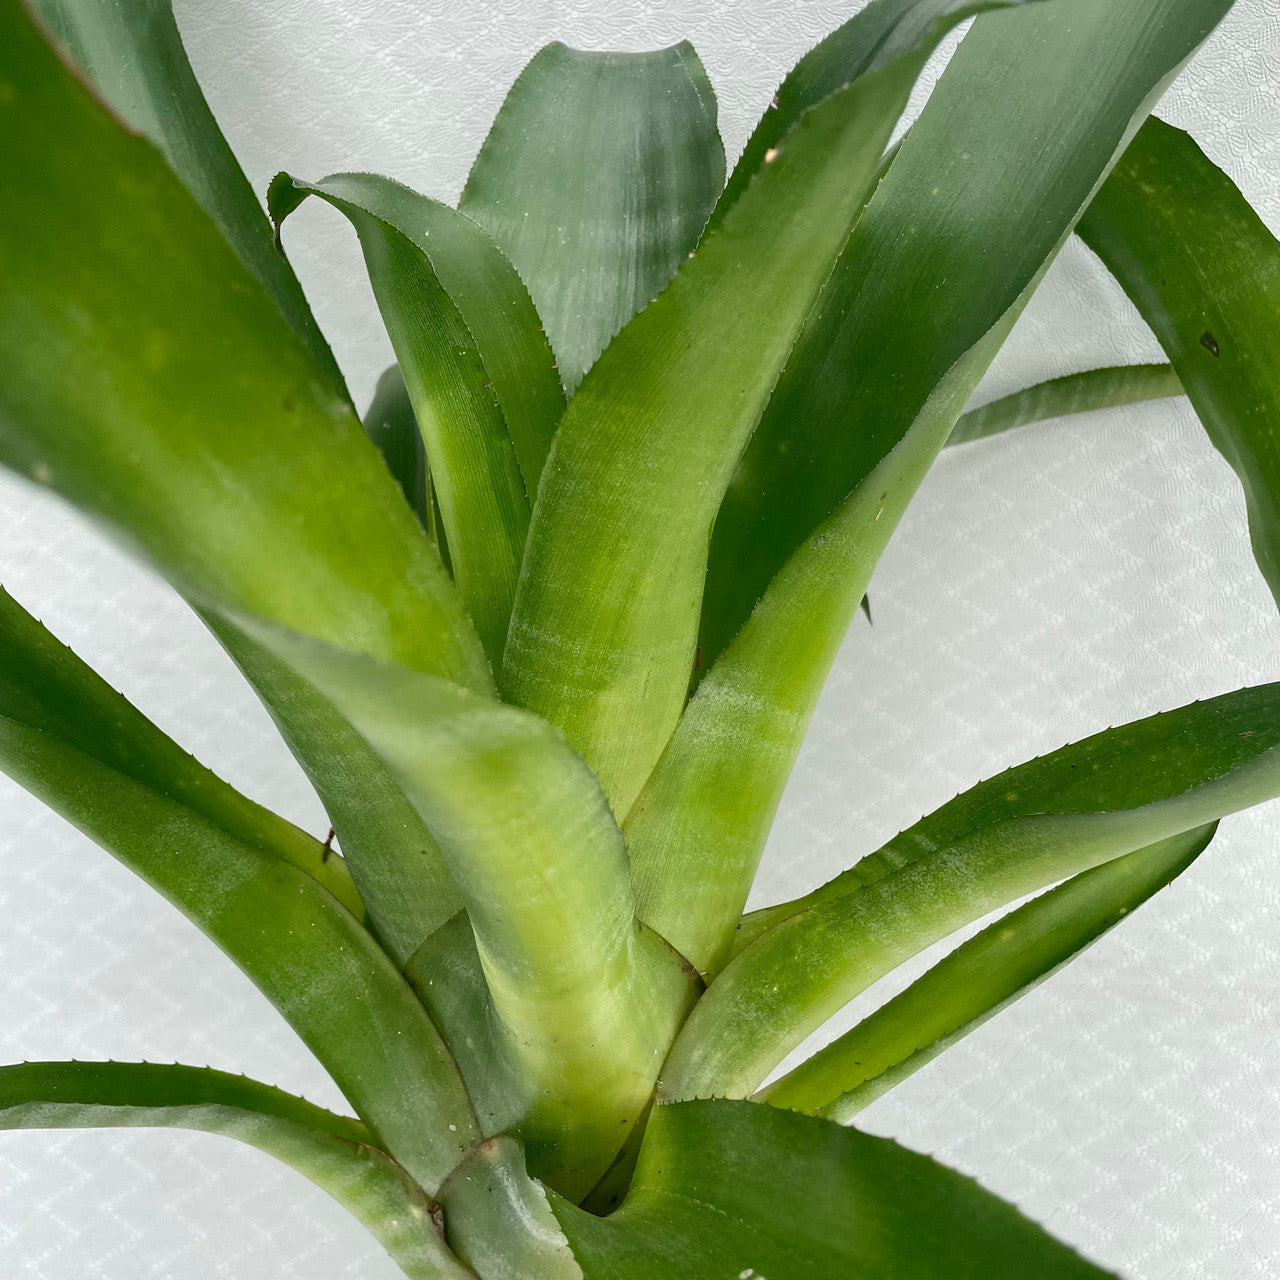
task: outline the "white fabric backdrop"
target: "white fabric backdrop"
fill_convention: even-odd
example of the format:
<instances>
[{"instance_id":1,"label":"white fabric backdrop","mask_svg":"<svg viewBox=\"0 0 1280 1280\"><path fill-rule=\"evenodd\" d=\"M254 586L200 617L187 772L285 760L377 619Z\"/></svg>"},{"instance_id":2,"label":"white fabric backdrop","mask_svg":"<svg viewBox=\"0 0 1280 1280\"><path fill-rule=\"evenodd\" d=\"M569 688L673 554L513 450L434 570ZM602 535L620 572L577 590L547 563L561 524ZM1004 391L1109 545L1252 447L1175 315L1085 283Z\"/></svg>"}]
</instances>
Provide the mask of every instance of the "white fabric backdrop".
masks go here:
<instances>
[{"instance_id":1,"label":"white fabric backdrop","mask_svg":"<svg viewBox=\"0 0 1280 1280\"><path fill-rule=\"evenodd\" d=\"M760 883L760 901L808 888L981 776L1101 727L1280 674L1280 623L1249 556L1240 489L1181 401L1032 428L947 455L926 484L874 579L875 628L853 627L782 809ZM865 1113L864 1123L974 1174L1092 1255L1145 1280L1262 1280L1280 1269L1280 1156L1276 806L1226 821L1217 842L1186 876L1071 967ZM612 11L584 0L177 0L178 17L213 108L258 190L282 166L308 177L347 167L379 170L451 200L509 83L538 45L557 37L582 47L646 48L692 38L720 95L722 131L732 156L793 59L858 7L858 0L621 0ZM0 1061L63 1057L180 1060L239 1070L341 1107L317 1064L245 979L175 911L14 786L0 778ZM361 1229L300 1177L237 1145L210 1136L142 1132L0 1136L0 1280L388 1277L398 1274ZM318 833L327 825L298 770L216 646L168 590L58 503L0 476L0 578L23 602L181 742L234 783ZM1227 168L1274 228L1280 230L1280 9L1274 0L1242 0L1161 106ZM1155 357L1155 342L1100 267L1075 243L1056 265L988 379L991 393L1093 364ZM361 404L390 355L347 225L317 204L290 224L289 250Z\"/></svg>"}]
</instances>

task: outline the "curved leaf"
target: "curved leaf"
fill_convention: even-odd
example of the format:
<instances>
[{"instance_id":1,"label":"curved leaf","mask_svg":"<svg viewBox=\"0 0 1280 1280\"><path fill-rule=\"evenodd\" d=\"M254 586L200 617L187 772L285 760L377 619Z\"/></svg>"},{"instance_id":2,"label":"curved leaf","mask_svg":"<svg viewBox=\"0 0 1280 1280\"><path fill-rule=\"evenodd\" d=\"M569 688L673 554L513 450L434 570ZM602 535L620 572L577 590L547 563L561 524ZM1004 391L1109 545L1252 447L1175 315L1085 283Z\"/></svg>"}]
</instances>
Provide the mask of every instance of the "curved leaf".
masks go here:
<instances>
[{"instance_id":1,"label":"curved leaf","mask_svg":"<svg viewBox=\"0 0 1280 1280\"><path fill-rule=\"evenodd\" d=\"M180 764L178 751L19 609L5 600L0 675L0 768L152 885L208 935L259 987L311 1048L384 1147L431 1193L478 1134L458 1070L409 986L364 928L317 880L275 850L288 834L287 825L249 804L193 763ZM338 866L311 853L313 871L338 883Z\"/></svg>"},{"instance_id":2,"label":"curved leaf","mask_svg":"<svg viewBox=\"0 0 1280 1280\"><path fill-rule=\"evenodd\" d=\"M988 926L867 1018L785 1076L756 1093L755 1099L786 1109L823 1115L841 1124L1040 983L1188 868L1211 841L1217 824L1210 824L1119 858L1077 876Z\"/></svg>"},{"instance_id":3,"label":"curved leaf","mask_svg":"<svg viewBox=\"0 0 1280 1280\"><path fill-rule=\"evenodd\" d=\"M836 266L737 468L714 523L699 641L704 670L737 632L773 577L792 553L899 440L948 372L1011 311L1053 257L1152 101L1231 5L1229 0L1073 0L1027 5L977 18L878 186ZM969 373L974 387L984 369L978 364Z\"/></svg>"},{"instance_id":4,"label":"curved leaf","mask_svg":"<svg viewBox=\"0 0 1280 1280\"><path fill-rule=\"evenodd\" d=\"M346 401L341 400L266 295L150 143L124 131L55 58L14 0L2 0L0 15L0 130L7 154L0 176L0 462L51 488L127 537L185 592L475 685L491 687L486 661L454 590Z\"/></svg>"},{"instance_id":5,"label":"curved leaf","mask_svg":"<svg viewBox=\"0 0 1280 1280\"><path fill-rule=\"evenodd\" d=\"M716 1100L659 1106L650 1122L631 1194L616 1213L601 1220L552 1197L551 1204L588 1280L833 1280L939 1280L1103 1280L1107 1276L973 1181L897 1144L825 1121L747 1102Z\"/></svg>"},{"instance_id":6,"label":"curved leaf","mask_svg":"<svg viewBox=\"0 0 1280 1280\"><path fill-rule=\"evenodd\" d=\"M585 53L554 42L538 52L514 83L474 163L458 207L491 233L525 281L546 327L564 385L571 394L610 339L665 286L696 242L724 182L724 153L716 126L716 98L697 55L688 43L649 53Z\"/></svg>"},{"instance_id":7,"label":"curved leaf","mask_svg":"<svg viewBox=\"0 0 1280 1280\"><path fill-rule=\"evenodd\" d=\"M716 979L683 1028L662 1073L659 1097L747 1096L776 1064L854 996L918 951L999 906L1058 880L1280 794L1280 685L1272 684L1233 692L1107 731L989 779L937 810L841 876L803 898L746 919L748 937L763 928Z\"/></svg>"},{"instance_id":8,"label":"curved leaf","mask_svg":"<svg viewBox=\"0 0 1280 1280\"><path fill-rule=\"evenodd\" d=\"M381 664L269 628L257 627L257 637L309 678L360 730L391 768L436 837L468 912L496 1020L498 1046L525 1092L520 1126L533 1170L569 1194L585 1194L612 1160L652 1094L657 1069L691 997L689 977L673 951L653 933L637 928L624 841L595 778L559 732L536 716L437 679Z\"/></svg>"},{"instance_id":9,"label":"curved leaf","mask_svg":"<svg viewBox=\"0 0 1280 1280\"><path fill-rule=\"evenodd\" d=\"M57 740L179 804L242 843L284 860L307 874L360 920L365 909L342 857L328 855L321 843L270 811L249 800L189 755L103 680L0 588L0 717L23 724Z\"/></svg>"},{"instance_id":10,"label":"curved leaf","mask_svg":"<svg viewBox=\"0 0 1280 1280\"><path fill-rule=\"evenodd\" d=\"M525 396L525 381L508 382L507 334L512 303L523 301L532 327L521 335L546 349L526 295L514 271L483 232L461 215L390 180L373 174L338 174L312 185L281 174L273 181L268 202L277 225L310 194L318 196L342 212L357 230L377 300L398 358L422 436L449 548L453 576L495 669L500 662L528 524L529 502L515 443L521 434L509 425L492 380L507 388L507 402L520 407L524 457L536 481L558 413L558 394ZM488 364L495 354L504 363L500 373L491 373ZM479 325L489 341L482 346L475 330Z\"/></svg>"},{"instance_id":11,"label":"curved leaf","mask_svg":"<svg viewBox=\"0 0 1280 1280\"><path fill-rule=\"evenodd\" d=\"M275 250L270 225L256 196L217 125L191 69L172 13L171 0L113 0L88 4L81 0L28 0L91 80L114 111L160 149L174 172L216 224L248 270L257 278L336 388L346 396L344 381L286 258Z\"/></svg>"},{"instance_id":12,"label":"curved leaf","mask_svg":"<svg viewBox=\"0 0 1280 1280\"><path fill-rule=\"evenodd\" d=\"M1230 180L1185 133L1153 118L1140 130L1080 224L1079 234L1119 281L1159 339L1210 438L1236 472L1244 489L1254 554L1274 596L1280 601L1280 357L1275 336L1280 324L1280 243Z\"/></svg>"},{"instance_id":13,"label":"curved leaf","mask_svg":"<svg viewBox=\"0 0 1280 1280\"><path fill-rule=\"evenodd\" d=\"M36 1062L0 1068L0 1130L123 1127L178 1127L231 1137L255 1147L297 1170L337 1200L365 1225L413 1280L464 1280L469 1274L448 1251L431 1218L431 1203L410 1177L377 1147L369 1130L358 1121L335 1114L271 1086L208 1068L140 1063Z\"/></svg>"},{"instance_id":14,"label":"curved leaf","mask_svg":"<svg viewBox=\"0 0 1280 1280\"><path fill-rule=\"evenodd\" d=\"M626 814L670 736L686 699L711 525L736 459L756 423L815 295L865 204L886 144L920 68L947 28L983 5L956 1L912 51L860 79L801 118L715 232L708 234L665 291L613 340L565 411L536 503L504 662L503 687L509 697L559 725L599 776L616 814Z\"/></svg>"},{"instance_id":15,"label":"curved leaf","mask_svg":"<svg viewBox=\"0 0 1280 1280\"><path fill-rule=\"evenodd\" d=\"M1040 421L1184 394L1181 383L1175 371L1167 363L1099 368L1048 380L965 412L957 421L947 441L948 445L966 443Z\"/></svg>"}]
</instances>

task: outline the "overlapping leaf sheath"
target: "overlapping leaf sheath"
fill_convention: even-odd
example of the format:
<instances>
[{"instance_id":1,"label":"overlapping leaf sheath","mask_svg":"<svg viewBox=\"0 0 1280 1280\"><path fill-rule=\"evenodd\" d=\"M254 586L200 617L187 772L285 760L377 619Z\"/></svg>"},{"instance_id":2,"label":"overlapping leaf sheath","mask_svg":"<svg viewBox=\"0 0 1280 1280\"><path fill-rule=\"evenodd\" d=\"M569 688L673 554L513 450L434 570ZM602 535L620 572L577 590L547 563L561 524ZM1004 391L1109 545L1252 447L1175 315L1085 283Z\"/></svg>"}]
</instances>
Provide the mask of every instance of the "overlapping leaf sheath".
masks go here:
<instances>
[{"instance_id":1,"label":"overlapping leaf sheath","mask_svg":"<svg viewBox=\"0 0 1280 1280\"><path fill-rule=\"evenodd\" d=\"M985 5L954 3L925 25L918 39L800 118L782 145L771 150L753 182L661 295L614 339L579 387L560 424L534 510L501 678L505 695L559 725L597 773L616 813L625 816L669 737L682 709L694 660L708 537L728 479L790 352L809 308L865 203L892 130L927 54L951 25Z\"/></svg>"},{"instance_id":2,"label":"overlapping leaf sheath","mask_svg":"<svg viewBox=\"0 0 1280 1280\"><path fill-rule=\"evenodd\" d=\"M712 535L698 652L706 674L628 826L643 919L691 948L703 969L719 964L746 896L773 814L826 674L892 526L1009 328L1148 104L1227 6L1154 0L1118 7L1105 0L1069 4L1035 4L978 18L873 194L807 320L725 494ZM1007 102L1020 104L1007 129L991 128ZM923 21L924 5L899 20Z\"/></svg>"},{"instance_id":3,"label":"overlapping leaf sheath","mask_svg":"<svg viewBox=\"0 0 1280 1280\"><path fill-rule=\"evenodd\" d=\"M533 1170L569 1195L582 1196L595 1184L635 1126L651 1098L658 1068L694 993L689 973L666 942L637 923L623 839L597 781L556 729L532 714L435 678L382 664L268 628L254 628L259 639L304 673L343 711L386 761L438 841L466 907L496 1024L494 1042L518 1095L517 1117Z\"/></svg>"}]
</instances>

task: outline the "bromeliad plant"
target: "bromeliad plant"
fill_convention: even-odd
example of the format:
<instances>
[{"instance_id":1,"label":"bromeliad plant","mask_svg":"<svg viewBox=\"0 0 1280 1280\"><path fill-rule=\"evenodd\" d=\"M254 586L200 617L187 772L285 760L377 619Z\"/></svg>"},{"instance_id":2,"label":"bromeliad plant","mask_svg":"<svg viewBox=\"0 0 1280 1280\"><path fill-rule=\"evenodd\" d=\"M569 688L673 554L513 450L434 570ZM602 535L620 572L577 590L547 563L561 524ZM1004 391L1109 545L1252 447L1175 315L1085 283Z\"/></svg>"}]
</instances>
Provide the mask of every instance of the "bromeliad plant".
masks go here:
<instances>
[{"instance_id":1,"label":"bromeliad plant","mask_svg":"<svg viewBox=\"0 0 1280 1280\"><path fill-rule=\"evenodd\" d=\"M1101 733L976 786L803 898L742 915L767 832L822 684L886 541L939 449L1032 419L1184 391L1244 484L1259 563L1280 588L1280 245L1188 136L1146 115L1164 87L1231 6L1214 0L873 0L790 73L726 181L712 88L688 45L640 56L543 49L510 91L455 210L371 173L275 179L268 200L277 240L195 86L166 0L0 0L0 461L92 514L160 569L214 631L272 713L328 810L342 856L232 790L184 753L5 595L0 598L0 764L171 900L256 982L324 1064L359 1118L337 1116L266 1085L184 1066L34 1062L0 1070L4 1126L187 1125L243 1138L296 1167L356 1213L419 1280L912 1277L1057 1280L1103 1274L965 1178L841 1123L1080 950L1193 862L1224 815L1280 794L1280 685L1245 689ZM1161 339L1171 365L1090 371L961 415L971 391L1072 230L1103 258ZM281 223L310 196L337 207L354 226L396 354L363 427L278 243ZM906 959L994 909L1056 884L978 934L846 1035L769 1084L782 1059L853 997ZM919 71L949 28L979 15L902 145L888 145Z\"/></svg>"}]
</instances>

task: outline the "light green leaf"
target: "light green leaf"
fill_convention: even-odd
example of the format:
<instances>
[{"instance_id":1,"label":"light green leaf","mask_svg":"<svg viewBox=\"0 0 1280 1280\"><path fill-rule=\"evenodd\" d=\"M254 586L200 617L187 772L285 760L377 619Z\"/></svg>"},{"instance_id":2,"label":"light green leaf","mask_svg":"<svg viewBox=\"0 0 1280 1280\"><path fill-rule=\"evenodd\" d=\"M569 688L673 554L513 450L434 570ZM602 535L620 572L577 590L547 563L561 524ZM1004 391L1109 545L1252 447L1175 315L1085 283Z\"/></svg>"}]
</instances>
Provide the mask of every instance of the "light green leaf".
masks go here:
<instances>
[{"instance_id":1,"label":"light green leaf","mask_svg":"<svg viewBox=\"0 0 1280 1280\"><path fill-rule=\"evenodd\" d=\"M0 619L0 768L151 884L209 936L258 986L312 1049L383 1146L431 1193L478 1134L457 1068L406 982L364 928L334 896L298 864L306 859L287 842L305 843L310 872L341 889L345 880L335 859L322 860L318 845L238 796L180 752L6 597Z\"/></svg>"},{"instance_id":2,"label":"light green leaf","mask_svg":"<svg viewBox=\"0 0 1280 1280\"><path fill-rule=\"evenodd\" d=\"M621 1209L606 1219L595 1218L553 1196L551 1204L588 1280L866 1280L1103 1280L1108 1275L1054 1240L1010 1206L965 1177L890 1141L820 1120L746 1102L719 1100L659 1106L650 1122L632 1191Z\"/></svg>"},{"instance_id":3,"label":"light green leaf","mask_svg":"<svg viewBox=\"0 0 1280 1280\"><path fill-rule=\"evenodd\" d=\"M0 462L50 487L127 538L186 593L480 687L491 687L487 664L457 594L352 411L151 143L127 133L49 51L15 0L0 3L0 130L7 152L0 178Z\"/></svg>"},{"instance_id":4,"label":"light green leaf","mask_svg":"<svg viewBox=\"0 0 1280 1280\"><path fill-rule=\"evenodd\" d=\"M542 333L522 285L511 267L480 228L455 211L376 174L338 174L312 185L281 174L273 181L268 202L277 225L309 195L318 195L346 215L359 235L374 292L398 358L421 433L446 536L454 579L495 669L501 659L530 513L522 462L536 484L561 404ZM521 415L509 427L495 382L506 389L505 402ZM512 308L524 303L525 328L511 324ZM511 359L512 349L535 357L525 368ZM513 331L524 340L517 348L506 341ZM501 367L489 370L495 356ZM537 348L546 356L538 365Z\"/></svg>"},{"instance_id":5,"label":"light green leaf","mask_svg":"<svg viewBox=\"0 0 1280 1280\"><path fill-rule=\"evenodd\" d=\"M584 1280L551 1208L545 1190L526 1173L524 1152L518 1142L506 1136L483 1141L442 1187L440 1195L450 1247L484 1280Z\"/></svg>"},{"instance_id":6,"label":"light green leaf","mask_svg":"<svg viewBox=\"0 0 1280 1280\"><path fill-rule=\"evenodd\" d=\"M1111 729L987 780L931 814L847 872L803 898L746 918L744 933L750 941L716 979L683 1028L662 1073L659 1097L748 1096L792 1049L862 990L914 954L991 910L1046 885L1280 794L1280 684L1238 691Z\"/></svg>"},{"instance_id":7,"label":"light green leaf","mask_svg":"<svg viewBox=\"0 0 1280 1280\"><path fill-rule=\"evenodd\" d=\"M1273 593L1280 601L1280 349L1275 338L1280 325L1280 244L1233 183L1185 133L1153 118L1137 135L1080 224L1080 235L1119 281L1159 339L1210 438L1236 472L1244 489L1254 554Z\"/></svg>"},{"instance_id":8,"label":"light green leaf","mask_svg":"<svg viewBox=\"0 0 1280 1280\"><path fill-rule=\"evenodd\" d=\"M178 1127L231 1137L255 1147L297 1170L337 1200L368 1228L412 1280L463 1280L470 1275L448 1251L431 1218L431 1203L412 1179L379 1148L369 1130L359 1121L334 1114L277 1088L208 1068L116 1062L36 1062L0 1067L0 1130L123 1127Z\"/></svg>"},{"instance_id":9,"label":"light green leaf","mask_svg":"<svg viewBox=\"0 0 1280 1280\"><path fill-rule=\"evenodd\" d=\"M662 294L613 340L570 403L557 435L534 512L504 664L503 687L509 697L559 725L599 776L616 813L625 816L670 736L685 702L691 672L710 529L732 469L786 360L808 309L865 203L886 145L920 68L947 28L982 5L956 3L930 26L917 47L802 116L726 217Z\"/></svg>"},{"instance_id":10,"label":"light green leaf","mask_svg":"<svg viewBox=\"0 0 1280 1280\"><path fill-rule=\"evenodd\" d=\"M740 631L698 687L665 752L625 824L639 914L706 975L717 973L726 959L776 811L827 672L885 545L941 446L971 386L971 367L988 360L1012 326L1012 313L945 380L903 439L785 564Z\"/></svg>"},{"instance_id":11,"label":"light green leaf","mask_svg":"<svg viewBox=\"0 0 1280 1280\"><path fill-rule=\"evenodd\" d=\"M786 559L894 446L951 369L1009 313L1053 257L1106 172L1162 89L1230 6L1229 0L1056 0L983 15L976 20L889 167L826 285L731 482L714 525L699 641L704 671L728 644ZM975 386L983 368L970 371Z\"/></svg>"},{"instance_id":12,"label":"light green leaf","mask_svg":"<svg viewBox=\"0 0 1280 1280\"><path fill-rule=\"evenodd\" d=\"M520 1126L533 1171L570 1195L584 1195L603 1173L652 1095L658 1067L692 995L689 976L667 943L637 925L624 841L595 778L557 730L532 714L440 680L381 664L269 628L242 624L316 685L377 749L430 827L464 901L492 1002L498 1046L524 1092Z\"/></svg>"},{"instance_id":13,"label":"light green leaf","mask_svg":"<svg viewBox=\"0 0 1280 1280\"><path fill-rule=\"evenodd\" d=\"M988 926L859 1024L785 1076L758 1092L754 1098L786 1109L822 1115L843 1123L1040 983L1183 872L1209 844L1217 825L1209 824L1119 858L1076 876Z\"/></svg>"},{"instance_id":14,"label":"light green leaf","mask_svg":"<svg viewBox=\"0 0 1280 1280\"><path fill-rule=\"evenodd\" d=\"M373 399L363 419L366 434L378 450L406 500L434 544L437 539L433 509L429 501L429 480L425 449L402 373L397 365L391 365L379 378Z\"/></svg>"},{"instance_id":15,"label":"light green leaf","mask_svg":"<svg viewBox=\"0 0 1280 1280\"><path fill-rule=\"evenodd\" d=\"M966 443L1040 421L1184 394L1176 372L1167 363L1099 368L1048 380L965 412L958 420L947 441L949 445Z\"/></svg>"},{"instance_id":16,"label":"light green leaf","mask_svg":"<svg viewBox=\"0 0 1280 1280\"><path fill-rule=\"evenodd\" d=\"M213 220L250 273L257 278L336 388L345 396L345 385L330 350L311 313L300 286L286 259L273 246L271 229L263 209L215 121L190 66L168 0L29 0L31 6L88 75L112 110L159 148L174 172Z\"/></svg>"},{"instance_id":17,"label":"light green leaf","mask_svg":"<svg viewBox=\"0 0 1280 1280\"><path fill-rule=\"evenodd\" d=\"M664 287L696 243L724 181L724 151L717 131L715 95L695 51L686 43L648 53L584 53L554 42L537 53L513 85L475 161L458 207L490 232L527 284L550 337L563 385L572 393L609 340Z\"/></svg>"}]
</instances>

